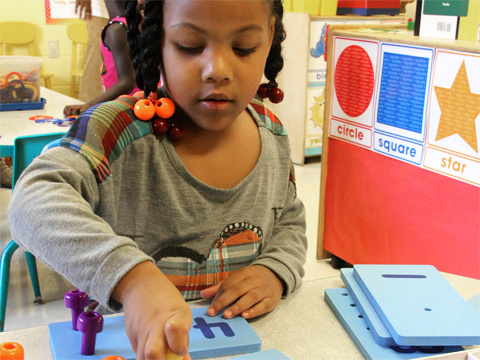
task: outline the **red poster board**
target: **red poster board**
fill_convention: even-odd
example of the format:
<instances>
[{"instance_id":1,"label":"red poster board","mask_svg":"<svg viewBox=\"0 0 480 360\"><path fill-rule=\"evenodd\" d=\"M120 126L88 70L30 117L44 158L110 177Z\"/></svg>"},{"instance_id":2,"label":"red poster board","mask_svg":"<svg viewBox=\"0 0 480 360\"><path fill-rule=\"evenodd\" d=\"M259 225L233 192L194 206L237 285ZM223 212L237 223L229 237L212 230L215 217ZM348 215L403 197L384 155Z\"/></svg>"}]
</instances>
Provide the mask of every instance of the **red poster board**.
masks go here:
<instances>
[{"instance_id":1,"label":"red poster board","mask_svg":"<svg viewBox=\"0 0 480 360\"><path fill-rule=\"evenodd\" d=\"M326 119L324 155L322 159L322 178L317 257L321 259L325 250L351 264L432 264L441 271L480 279L480 83L472 79L480 79L480 48L472 45L472 50L450 44L427 44L414 37L400 36L398 43L390 33L387 40L380 34L363 36L362 31L352 31L355 35L333 30L329 37L329 53Z\"/></svg>"},{"instance_id":2,"label":"red poster board","mask_svg":"<svg viewBox=\"0 0 480 360\"><path fill-rule=\"evenodd\" d=\"M427 264L435 266L441 271L480 279L480 191L478 187L437 174L336 139L329 139L328 177L326 187L324 249L352 264L370 263L375 264Z\"/></svg>"}]
</instances>

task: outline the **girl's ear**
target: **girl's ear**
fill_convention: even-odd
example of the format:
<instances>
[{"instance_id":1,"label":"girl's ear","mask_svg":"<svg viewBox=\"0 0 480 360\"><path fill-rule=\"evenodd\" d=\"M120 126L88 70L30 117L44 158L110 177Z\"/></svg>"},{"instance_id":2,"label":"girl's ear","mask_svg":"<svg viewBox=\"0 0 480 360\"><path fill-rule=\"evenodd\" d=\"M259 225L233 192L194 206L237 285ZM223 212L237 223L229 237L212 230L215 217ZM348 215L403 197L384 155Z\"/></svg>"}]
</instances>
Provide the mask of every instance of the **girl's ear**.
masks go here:
<instances>
[{"instance_id":1,"label":"girl's ear","mask_svg":"<svg viewBox=\"0 0 480 360\"><path fill-rule=\"evenodd\" d=\"M275 24L276 20L274 16L272 16L270 21L269 28L269 48L271 48L273 41L275 30Z\"/></svg>"},{"instance_id":2,"label":"girl's ear","mask_svg":"<svg viewBox=\"0 0 480 360\"><path fill-rule=\"evenodd\" d=\"M141 10L140 13L141 18L138 28L140 33L141 31L142 33L142 25L145 19L144 14L144 10Z\"/></svg>"}]
</instances>

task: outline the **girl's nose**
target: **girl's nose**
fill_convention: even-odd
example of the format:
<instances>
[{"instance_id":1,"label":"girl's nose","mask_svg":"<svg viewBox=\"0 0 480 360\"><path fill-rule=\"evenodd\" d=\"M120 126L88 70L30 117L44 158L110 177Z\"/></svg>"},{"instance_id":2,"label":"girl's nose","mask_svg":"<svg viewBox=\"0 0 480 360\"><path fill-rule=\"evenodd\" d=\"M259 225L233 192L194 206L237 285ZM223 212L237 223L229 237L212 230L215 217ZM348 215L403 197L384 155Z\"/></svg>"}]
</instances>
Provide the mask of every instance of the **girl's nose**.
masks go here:
<instances>
[{"instance_id":1,"label":"girl's nose","mask_svg":"<svg viewBox=\"0 0 480 360\"><path fill-rule=\"evenodd\" d=\"M228 82L232 80L231 65L231 61L228 60L227 54L222 51L216 51L212 50L205 53L204 65L202 73L202 80L205 82Z\"/></svg>"}]
</instances>

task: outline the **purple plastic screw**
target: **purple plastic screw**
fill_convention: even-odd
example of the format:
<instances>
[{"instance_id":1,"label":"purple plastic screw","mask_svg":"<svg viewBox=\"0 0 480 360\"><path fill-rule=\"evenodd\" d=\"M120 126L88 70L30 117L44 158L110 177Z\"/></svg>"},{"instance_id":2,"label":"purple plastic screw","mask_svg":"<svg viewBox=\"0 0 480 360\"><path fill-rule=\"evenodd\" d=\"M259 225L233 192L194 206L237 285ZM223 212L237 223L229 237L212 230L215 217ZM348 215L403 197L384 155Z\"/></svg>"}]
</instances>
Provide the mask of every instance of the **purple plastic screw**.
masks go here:
<instances>
[{"instance_id":1,"label":"purple plastic screw","mask_svg":"<svg viewBox=\"0 0 480 360\"><path fill-rule=\"evenodd\" d=\"M102 315L94 311L85 311L79 315L77 322L77 327L80 332L82 332L81 353L83 355L93 355L95 352L95 346L97 333L100 333L103 329L104 319Z\"/></svg>"},{"instance_id":2,"label":"purple plastic screw","mask_svg":"<svg viewBox=\"0 0 480 360\"><path fill-rule=\"evenodd\" d=\"M89 303L89 298L88 294L78 289L74 289L67 292L64 297L65 305L66 307L71 309L72 319L72 326L73 330L77 331L77 319L79 315L83 312L85 308Z\"/></svg>"}]
</instances>

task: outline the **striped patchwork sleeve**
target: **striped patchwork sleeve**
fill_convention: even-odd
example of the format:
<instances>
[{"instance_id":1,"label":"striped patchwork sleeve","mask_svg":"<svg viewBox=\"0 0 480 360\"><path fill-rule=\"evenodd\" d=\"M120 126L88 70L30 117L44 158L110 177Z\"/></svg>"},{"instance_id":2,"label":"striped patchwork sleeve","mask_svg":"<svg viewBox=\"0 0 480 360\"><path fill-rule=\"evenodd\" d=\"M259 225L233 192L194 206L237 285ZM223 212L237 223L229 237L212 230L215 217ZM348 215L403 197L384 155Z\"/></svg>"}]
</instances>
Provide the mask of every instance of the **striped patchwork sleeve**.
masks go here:
<instances>
[{"instance_id":1,"label":"striped patchwork sleeve","mask_svg":"<svg viewBox=\"0 0 480 360\"><path fill-rule=\"evenodd\" d=\"M273 134L278 135L286 136L287 132L285 128L280 121L271 110L266 107L260 100L255 99L254 98L250 104L255 111L257 113L267 129L271 131Z\"/></svg>"},{"instance_id":2,"label":"striped patchwork sleeve","mask_svg":"<svg viewBox=\"0 0 480 360\"><path fill-rule=\"evenodd\" d=\"M128 95L124 95L113 101L102 103L89 108L84 114L77 119L64 137L49 144L47 148L58 146L68 147L84 156L89 163L99 184L111 176L110 166L121 153L124 148L130 143L135 140L151 133L152 130L150 122L141 121L136 118L133 112L133 106L138 99Z\"/></svg>"}]
</instances>

